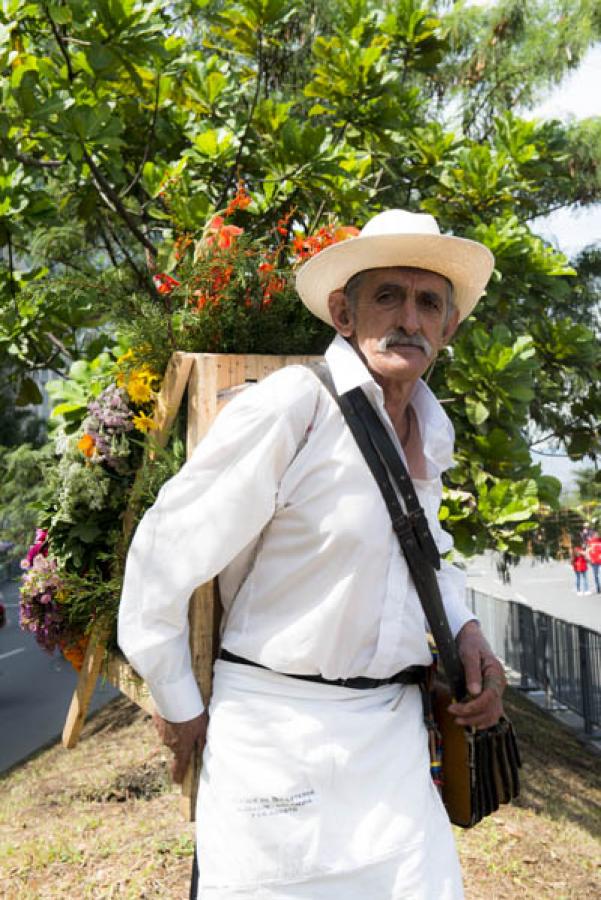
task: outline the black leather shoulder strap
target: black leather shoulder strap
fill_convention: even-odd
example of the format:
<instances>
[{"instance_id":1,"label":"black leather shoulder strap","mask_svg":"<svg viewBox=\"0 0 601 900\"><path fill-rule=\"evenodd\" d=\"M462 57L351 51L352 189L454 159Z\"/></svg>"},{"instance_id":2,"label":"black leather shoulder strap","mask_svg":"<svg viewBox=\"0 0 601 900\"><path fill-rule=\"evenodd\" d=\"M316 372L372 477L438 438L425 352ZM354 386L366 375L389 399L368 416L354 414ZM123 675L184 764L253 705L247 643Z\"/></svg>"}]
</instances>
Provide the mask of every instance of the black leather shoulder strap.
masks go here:
<instances>
[{"instance_id":1,"label":"black leather shoulder strap","mask_svg":"<svg viewBox=\"0 0 601 900\"><path fill-rule=\"evenodd\" d=\"M462 700L467 696L464 669L449 627L436 576L429 542L435 546L427 521L403 462L377 414L359 387L342 395L337 394L327 364L321 364L310 368L335 399L374 477L389 511L394 530L406 560L455 699ZM388 474L387 468L411 483L410 500L396 478L407 507L407 514L403 510ZM382 430L386 437L386 442L379 442ZM439 556L436 548L436 561L439 566ZM374 426L374 415L379 423ZM424 525L428 535L423 536ZM362 395L363 399L357 397L357 391ZM368 406L372 413L365 411Z\"/></svg>"}]
</instances>

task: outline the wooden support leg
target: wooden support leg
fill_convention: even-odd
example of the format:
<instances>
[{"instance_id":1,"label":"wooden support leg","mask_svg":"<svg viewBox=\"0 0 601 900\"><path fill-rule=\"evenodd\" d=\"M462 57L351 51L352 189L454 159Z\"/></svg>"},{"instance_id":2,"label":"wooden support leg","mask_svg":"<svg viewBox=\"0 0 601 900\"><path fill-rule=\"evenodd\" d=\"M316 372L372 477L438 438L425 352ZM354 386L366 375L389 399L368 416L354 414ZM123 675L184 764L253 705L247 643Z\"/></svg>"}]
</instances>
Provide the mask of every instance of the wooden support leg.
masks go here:
<instances>
[{"instance_id":1,"label":"wooden support leg","mask_svg":"<svg viewBox=\"0 0 601 900\"><path fill-rule=\"evenodd\" d=\"M77 744L102 665L106 649L105 640L105 632L100 630L93 630L90 636L82 667L69 709L63 731L62 738L63 747L71 749Z\"/></svg>"},{"instance_id":2,"label":"wooden support leg","mask_svg":"<svg viewBox=\"0 0 601 900\"><path fill-rule=\"evenodd\" d=\"M216 580L200 587L196 590L191 601L189 617L190 627L190 641L193 669L196 673L203 700L208 707L212 690L213 662L217 651L221 610L221 605L218 592L218 584ZM197 789L202 763L202 754L196 750L182 785L181 810L188 821L195 821Z\"/></svg>"}]
</instances>

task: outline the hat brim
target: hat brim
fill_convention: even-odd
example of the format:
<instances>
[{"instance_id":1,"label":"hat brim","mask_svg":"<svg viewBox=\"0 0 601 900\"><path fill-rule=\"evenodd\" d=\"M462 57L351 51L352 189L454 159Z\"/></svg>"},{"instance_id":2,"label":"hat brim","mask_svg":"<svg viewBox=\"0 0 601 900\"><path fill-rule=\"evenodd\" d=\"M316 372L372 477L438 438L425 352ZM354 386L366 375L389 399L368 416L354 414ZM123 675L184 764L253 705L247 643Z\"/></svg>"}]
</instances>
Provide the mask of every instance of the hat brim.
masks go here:
<instances>
[{"instance_id":1,"label":"hat brim","mask_svg":"<svg viewBox=\"0 0 601 900\"><path fill-rule=\"evenodd\" d=\"M494 256L484 245L471 240L448 235L426 234L386 234L354 237L329 246L304 263L296 274L296 289L303 302L313 314L333 326L327 301L332 292L343 288L351 277L362 271L375 268L410 267L431 271L444 276L452 283L454 290L454 303L459 312L460 321L468 316L482 295L494 268Z\"/></svg>"}]
</instances>

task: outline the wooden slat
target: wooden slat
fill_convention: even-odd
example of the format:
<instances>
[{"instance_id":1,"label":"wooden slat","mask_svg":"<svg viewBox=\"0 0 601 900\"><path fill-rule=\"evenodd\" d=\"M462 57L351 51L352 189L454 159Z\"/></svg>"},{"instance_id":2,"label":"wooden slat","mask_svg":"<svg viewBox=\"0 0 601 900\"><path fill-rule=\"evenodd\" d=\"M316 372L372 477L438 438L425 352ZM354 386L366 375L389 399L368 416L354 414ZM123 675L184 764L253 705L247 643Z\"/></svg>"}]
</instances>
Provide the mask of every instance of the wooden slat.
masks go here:
<instances>
[{"instance_id":1,"label":"wooden slat","mask_svg":"<svg viewBox=\"0 0 601 900\"><path fill-rule=\"evenodd\" d=\"M108 660L106 675L107 680L129 699L145 711L151 715L155 712L155 706L147 686L141 678L123 657L113 653Z\"/></svg>"},{"instance_id":2,"label":"wooden slat","mask_svg":"<svg viewBox=\"0 0 601 900\"><path fill-rule=\"evenodd\" d=\"M196 355L189 353L178 352L173 354L170 360L156 401L154 418L155 427L150 433L151 438L162 448L166 445L173 423L181 405L183 396Z\"/></svg>"},{"instance_id":3,"label":"wooden slat","mask_svg":"<svg viewBox=\"0 0 601 900\"><path fill-rule=\"evenodd\" d=\"M82 667L67 715L62 735L62 743L65 748L71 749L77 744L103 662L105 653L105 641L106 635L104 630L95 629L90 636Z\"/></svg>"}]
</instances>

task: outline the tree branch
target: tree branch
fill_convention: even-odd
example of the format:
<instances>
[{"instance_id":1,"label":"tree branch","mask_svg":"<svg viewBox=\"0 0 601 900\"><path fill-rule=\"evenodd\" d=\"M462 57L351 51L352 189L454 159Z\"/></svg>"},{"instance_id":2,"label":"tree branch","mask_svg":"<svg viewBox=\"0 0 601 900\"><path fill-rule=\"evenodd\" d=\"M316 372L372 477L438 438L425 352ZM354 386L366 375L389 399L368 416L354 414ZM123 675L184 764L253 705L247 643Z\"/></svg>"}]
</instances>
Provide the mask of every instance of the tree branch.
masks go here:
<instances>
[{"instance_id":1,"label":"tree branch","mask_svg":"<svg viewBox=\"0 0 601 900\"><path fill-rule=\"evenodd\" d=\"M102 241L112 263L115 268L117 268L119 264L109 240L109 239L103 227L103 223L101 218L99 216L98 222L98 226Z\"/></svg>"},{"instance_id":2,"label":"tree branch","mask_svg":"<svg viewBox=\"0 0 601 900\"><path fill-rule=\"evenodd\" d=\"M158 112L160 88L161 75L158 73L155 95L155 100L152 118L150 125L149 133L140 164L136 173L130 184L119 195L123 198L133 189L140 179L145 165L148 159L158 116Z\"/></svg>"},{"instance_id":3,"label":"tree branch","mask_svg":"<svg viewBox=\"0 0 601 900\"><path fill-rule=\"evenodd\" d=\"M90 169L97 189L100 195L104 200L107 206L121 218L128 227L134 237L151 253L154 258L157 254L157 249L136 224L133 220L132 216L122 202L115 190L103 174L100 169L94 161L90 153L83 146L83 156Z\"/></svg>"},{"instance_id":4,"label":"tree branch","mask_svg":"<svg viewBox=\"0 0 601 900\"><path fill-rule=\"evenodd\" d=\"M156 298L154 286L149 276L138 267L127 249L121 241L116 233L112 228L108 219L104 219L104 225L113 241L117 246L128 264L137 277L141 287L150 293L153 299Z\"/></svg>"},{"instance_id":5,"label":"tree branch","mask_svg":"<svg viewBox=\"0 0 601 900\"><path fill-rule=\"evenodd\" d=\"M123 204L118 194L97 165L82 140L82 148L83 156L91 172L97 191L107 206L123 220L133 235L153 256L157 256L157 251L153 244L141 230L134 221L132 215ZM76 76L69 54L66 37L62 33L52 18L48 8L45 4L44 11L67 67L69 82L73 82Z\"/></svg>"},{"instance_id":6,"label":"tree branch","mask_svg":"<svg viewBox=\"0 0 601 900\"><path fill-rule=\"evenodd\" d=\"M42 160L19 153L15 153L14 158L23 164L40 168L55 169L64 165L67 160Z\"/></svg>"}]
</instances>

